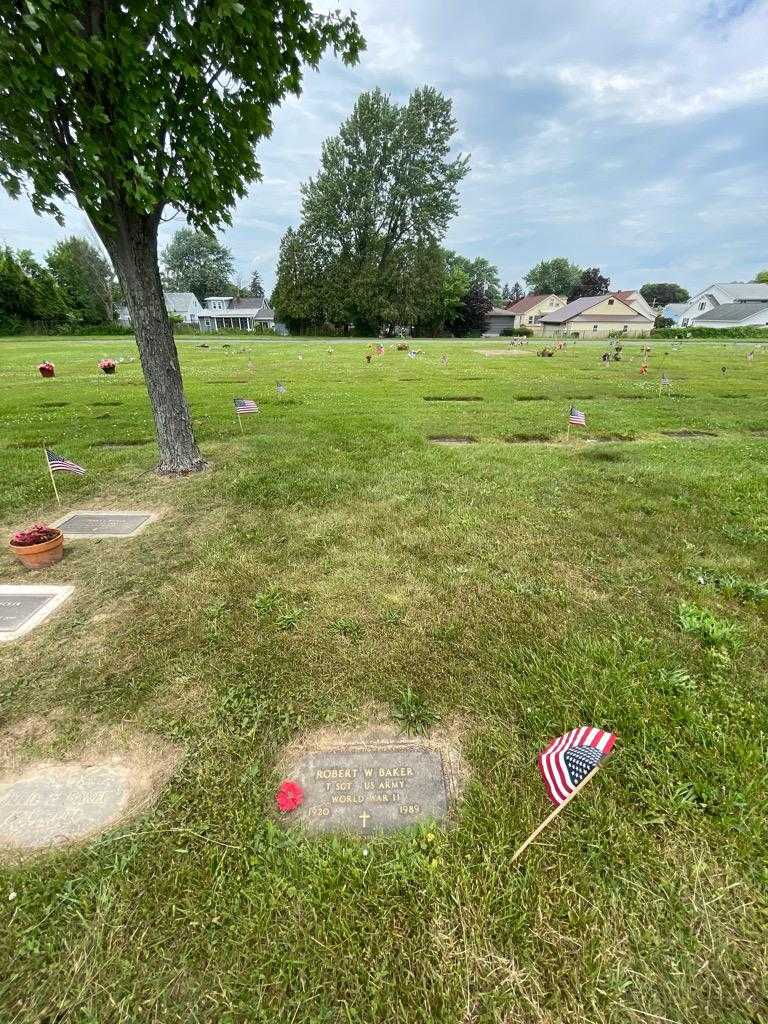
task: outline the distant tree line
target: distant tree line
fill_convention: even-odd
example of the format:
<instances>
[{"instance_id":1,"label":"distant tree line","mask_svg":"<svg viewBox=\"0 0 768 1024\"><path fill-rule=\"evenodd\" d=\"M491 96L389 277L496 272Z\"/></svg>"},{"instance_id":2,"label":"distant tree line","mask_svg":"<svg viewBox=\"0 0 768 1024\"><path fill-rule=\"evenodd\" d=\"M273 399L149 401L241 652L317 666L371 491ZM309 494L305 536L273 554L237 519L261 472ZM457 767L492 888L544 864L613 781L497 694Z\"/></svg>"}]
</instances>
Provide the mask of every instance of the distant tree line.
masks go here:
<instances>
[{"instance_id":1,"label":"distant tree line","mask_svg":"<svg viewBox=\"0 0 768 1024\"><path fill-rule=\"evenodd\" d=\"M57 243L48 251L42 263L37 261L28 249L14 250L7 246L0 250L0 333L13 334L35 324L43 329L76 329L109 324L115 320L115 302L118 295L115 276L109 261L86 239L73 236Z\"/></svg>"}]
</instances>

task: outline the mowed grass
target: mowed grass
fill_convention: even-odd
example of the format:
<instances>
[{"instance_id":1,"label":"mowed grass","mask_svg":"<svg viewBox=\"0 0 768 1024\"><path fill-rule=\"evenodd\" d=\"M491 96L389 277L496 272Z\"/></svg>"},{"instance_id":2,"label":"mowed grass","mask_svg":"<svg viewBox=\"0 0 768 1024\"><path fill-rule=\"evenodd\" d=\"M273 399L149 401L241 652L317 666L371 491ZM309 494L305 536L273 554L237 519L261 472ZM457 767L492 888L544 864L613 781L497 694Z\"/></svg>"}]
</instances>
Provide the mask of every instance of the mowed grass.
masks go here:
<instances>
[{"instance_id":1,"label":"mowed grass","mask_svg":"<svg viewBox=\"0 0 768 1024\"><path fill-rule=\"evenodd\" d=\"M151 419L134 346L129 341L46 340L0 342L0 520L6 531L56 516L40 442L87 466L87 477L58 476L65 507L158 509L164 516L133 540L70 543L64 561L33 581L76 584L75 599L27 639L0 649L2 744L16 763L105 748L134 733L180 747L180 766L150 812L86 845L3 869L0 885L0 1020L15 1024L173 1022L360 1024L403 1022L553 1024L588 1022L762 1024L768 1019L766 935L766 578L768 574L768 354L745 345L654 342L648 381L639 376L640 344L627 344L625 361L603 370L598 347L583 342L551 359L477 354L494 342L424 342L418 359L393 350L365 365L365 343L313 342L179 344L185 381L208 472L176 482L155 477ZM303 838L275 823L276 764L283 746L315 728L409 719L415 710L460 734L471 777L452 824L372 840ZM549 810L534 757L552 736L590 722L618 733L617 753L581 796L515 865L509 856ZM234 396L255 397L263 409L238 428L231 405ZM427 435L469 435L479 443L456 448L430 445ZM30 582L31 576L3 554L1 582ZM565 434L570 401L586 413L588 429ZM102 355L126 358L113 379L98 374ZM57 364L55 381L35 376L43 357ZM657 394L661 361L671 380L670 394ZM707 436L667 437L663 431L711 431ZM483 401L423 401L455 395Z\"/></svg>"}]
</instances>

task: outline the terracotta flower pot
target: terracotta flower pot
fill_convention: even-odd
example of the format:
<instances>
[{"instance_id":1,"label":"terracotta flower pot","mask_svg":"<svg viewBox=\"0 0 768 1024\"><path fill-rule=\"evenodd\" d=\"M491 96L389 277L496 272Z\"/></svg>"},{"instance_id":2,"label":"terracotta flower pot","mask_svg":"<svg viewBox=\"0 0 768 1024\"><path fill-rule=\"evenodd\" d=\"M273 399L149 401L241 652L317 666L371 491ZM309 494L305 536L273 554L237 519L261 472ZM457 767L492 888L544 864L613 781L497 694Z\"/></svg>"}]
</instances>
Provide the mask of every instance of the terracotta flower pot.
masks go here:
<instances>
[{"instance_id":1,"label":"terracotta flower pot","mask_svg":"<svg viewBox=\"0 0 768 1024\"><path fill-rule=\"evenodd\" d=\"M45 568L58 562L63 558L63 533L57 529L55 537L42 543L31 545L9 545L11 551L18 560L28 569L38 569Z\"/></svg>"},{"instance_id":2,"label":"terracotta flower pot","mask_svg":"<svg viewBox=\"0 0 768 1024\"><path fill-rule=\"evenodd\" d=\"M106 374L115 374L116 366L104 366L100 368Z\"/></svg>"},{"instance_id":3,"label":"terracotta flower pot","mask_svg":"<svg viewBox=\"0 0 768 1024\"><path fill-rule=\"evenodd\" d=\"M42 377L47 378L53 378L55 375L55 370L51 367L42 366L38 368Z\"/></svg>"}]
</instances>

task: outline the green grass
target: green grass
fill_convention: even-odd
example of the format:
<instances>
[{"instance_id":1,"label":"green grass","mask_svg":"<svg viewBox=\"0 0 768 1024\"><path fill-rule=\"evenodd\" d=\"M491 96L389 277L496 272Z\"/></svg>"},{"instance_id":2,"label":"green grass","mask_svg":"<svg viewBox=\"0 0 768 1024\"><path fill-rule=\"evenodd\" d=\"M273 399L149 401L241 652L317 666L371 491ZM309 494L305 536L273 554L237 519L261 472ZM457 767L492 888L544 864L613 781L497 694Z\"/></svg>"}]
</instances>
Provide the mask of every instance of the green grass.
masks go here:
<instances>
[{"instance_id":1,"label":"green grass","mask_svg":"<svg viewBox=\"0 0 768 1024\"><path fill-rule=\"evenodd\" d=\"M6 531L56 515L39 446L43 441L88 467L88 476L58 480L66 507L157 508L167 513L134 540L70 543L64 561L36 579L78 586L70 605L23 641L0 649L1 746L23 761L71 755L133 731L180 745L183 760L152 811L88 845L5 869L0 884L0 1021L18 1024L132 1024L136 1022L370 1024L567 1024L586 1022L762 1024L768 1019L766 936L766 542L768 538L768 353L746 362L747 345L654 342L649 383L639 376L639 344L627 344L628 361L602 369L599 348L584 343L551 359L479 356L492 342L424 342L418 360L393 351L365 366L366 342L241 342L179 343L186 384L208 472L179 482L155 478L151 421L137 361L122 363L113 379L97 374L99 357L136 357L132 342L52 339L0 342L0 519ZM373 715L418 732L438 723L459 733L472 776L453 824L367 841L306 839L273 823L279 751L309 729L365 724ZM614 730L621 738L610 764L518 863L510 854L549 811L534 755L553 735L586 722ZM257 398L263 411L236 426L232 397ZM472 435L479 443L458 448L429 445L429 435ZM565 433L570 401L586 412L588 430ZM34 366L45 357L57 364L56 380L39 380ZM672 392L659 397L656 386L664 351ZM3 555L3 583L30 578ZM426 396L480 396L483 402L424 402ZM713 436L666 436L680 430L715 432Z\"/></svg>"}]
</instances>

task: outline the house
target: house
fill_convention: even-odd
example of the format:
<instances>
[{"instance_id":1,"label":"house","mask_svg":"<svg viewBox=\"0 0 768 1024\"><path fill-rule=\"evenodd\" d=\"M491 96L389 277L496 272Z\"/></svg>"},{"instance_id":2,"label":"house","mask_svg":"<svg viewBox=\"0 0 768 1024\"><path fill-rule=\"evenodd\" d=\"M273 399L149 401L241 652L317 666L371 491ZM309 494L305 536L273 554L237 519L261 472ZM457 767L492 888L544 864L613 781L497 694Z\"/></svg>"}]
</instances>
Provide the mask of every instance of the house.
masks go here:
<instances>
[{"instance_id":1,"label":"house","mask_svg":"<svg viewBox=\"0 0 768 1024\"><path fill-rule=\"evenodd\" d=\"M696 327L719 328L729 328L753 326L768 326L768 301L751 301L745 300L728 303L723 303L696 317L690 326Z\"/></svg>"},{"instance_id":2,"label":"house","mask_svg":"<svg viewBox=\"0 0 768 1024\"><path fill-rule=\"evenodd\" d=\"M672 321L674 325L679 325L682 317L689 304L687 301L683 303L671 303L664 306L661 312L661 316Z\"/></svg>"},{"instance_id":3,"label":"house","mask_svg":"<svg viewBox=\"0 0 768 1024\"><path fill-rule=\"evenodd\" d=\"M719 306L733 303L754 302L763 302L768 303L768 284L749 282L728 282L713 284L691 298L682 312L679 321L681 327L691 326L698 318Z\"/></svg>"},{"instance_id":4,"label":"house","mask_svg":"<svg viewBox=\"0 0 768 1024\"><path fill-rule=\"evenodd\" d=\"M486 334L492 336L500 335L504 329L528 327L534 331L538 326L538 321L543 314L565 306L567 301L564 297L552 294L531 294L515 303L509 303L503 308L493 307L488 314L488 328Z\"/></svg>"},{"instance_id":5,"label":"house","mask_svg":"<svg viewBox=\"0 0 768 1024\"><path fill-rule=\"evenodd\" d=\"M541 316L540 321L543 333L547 335L575 335L583 337L603 337L614 332L643 335L650 332L654 324L654 317L652 313L647 314L634 307L615 293L597 296L583 297L575 300L560 308Z\"/></svg>"},{"instance_id":6,"label":"house","mask_svg":"<svg viewBox=\"0 0 768 1024\"><path fill-rule=\"evenodd\" d=\"M657 315L656 311L651 307L639 291L635 290L625 290L611 293L629 305L638 312L654 321Z\"/></svg>"},{"instance_id":7,"label":"house","mask_svg":"<svg viewBox=\"0 0 768 1024\"><path fill-rule=\"evenodd\" d=\"M201 311L199 317L200 330L205 332L236 329L250 331L275 328L275 314L263 296L252 296L236 298L231 296L213 296L205 298L205 306Z\"/></svg>"},{"instance_id":8,"label":"house","mask_svg":"<svg viewBox=\"0 0 768 1024\"><path fill-rule=\"evenodd\" d=\"M169 315L175 315L181 318L184 323L194 325L198 324L198 317L203 308L194 294L190 292L164 292L165 305ZM131 321L127 306L123 306L118 311L118 321L125 326L130 326Z\"/></svg>"}]
</instances>

